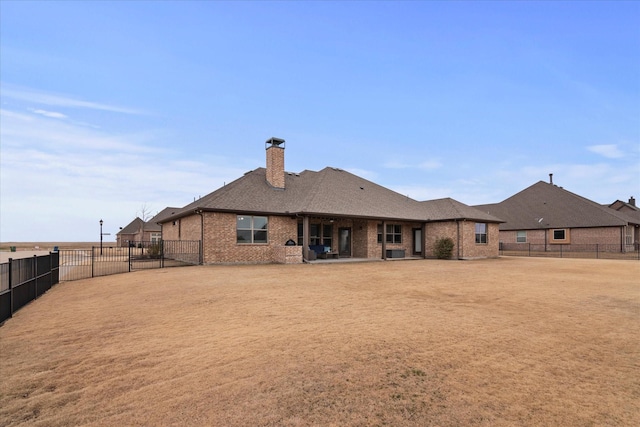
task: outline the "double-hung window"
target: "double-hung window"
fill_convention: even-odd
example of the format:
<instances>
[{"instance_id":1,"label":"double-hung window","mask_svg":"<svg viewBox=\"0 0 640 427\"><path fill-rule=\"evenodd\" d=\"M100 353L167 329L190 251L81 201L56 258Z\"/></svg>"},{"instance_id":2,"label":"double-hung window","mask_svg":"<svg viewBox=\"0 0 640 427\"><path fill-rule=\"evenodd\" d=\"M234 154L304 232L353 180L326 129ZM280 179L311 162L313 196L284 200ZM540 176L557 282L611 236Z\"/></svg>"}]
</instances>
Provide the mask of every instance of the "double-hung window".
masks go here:
<instances>
[{"instance_id":1,"label":"double-hung window","mask_svg":"<svg viewBox=\"0 0 640 427\"><path fill-rule=\"evenodd\" d=\"M475 226L475 240L476 244L486 244L488 240L487 231L487 224L485 223L476 223Z\"/></svg>"},{"instance_id":2,"label":"double-hung window","mask_svg":"<svg viewBox=\"0 0 640 427\"><path fill-rule=\"evenodd\" d=\"M237 244L268 243L268 217L259 216L239 215L237 217Z\"/></svg>"},{"instance_id":3,"label":"double-hung window","mask_svg":"<svg viewBox=\"0 0 640 427\"><path fill-rule=\"evenodd\" d=\"M517 243L526 243L527 241L527 235L526 231L517 231L516 240Z\"/></svg>"}]
</instances>

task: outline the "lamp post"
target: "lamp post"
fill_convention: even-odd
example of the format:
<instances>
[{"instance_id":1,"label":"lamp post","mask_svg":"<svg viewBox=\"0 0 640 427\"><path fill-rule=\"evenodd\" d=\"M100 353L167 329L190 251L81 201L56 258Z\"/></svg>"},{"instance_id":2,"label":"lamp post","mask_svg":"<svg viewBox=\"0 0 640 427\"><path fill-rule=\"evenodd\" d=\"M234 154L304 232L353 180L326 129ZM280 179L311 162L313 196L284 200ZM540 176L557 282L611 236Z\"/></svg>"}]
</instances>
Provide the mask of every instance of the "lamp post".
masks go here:
<instances>
[{"instance_id":1,"label":"lamp post","mask_svg":"<svg viewBox=\"0 0 640 427\"><path fill-rule=\"evenodd\" d=\"M99 222L100 226L100 255L104 254L103 253L103 233L102 231L103 221L102 218Z\"/></svg>"}]
</instances>

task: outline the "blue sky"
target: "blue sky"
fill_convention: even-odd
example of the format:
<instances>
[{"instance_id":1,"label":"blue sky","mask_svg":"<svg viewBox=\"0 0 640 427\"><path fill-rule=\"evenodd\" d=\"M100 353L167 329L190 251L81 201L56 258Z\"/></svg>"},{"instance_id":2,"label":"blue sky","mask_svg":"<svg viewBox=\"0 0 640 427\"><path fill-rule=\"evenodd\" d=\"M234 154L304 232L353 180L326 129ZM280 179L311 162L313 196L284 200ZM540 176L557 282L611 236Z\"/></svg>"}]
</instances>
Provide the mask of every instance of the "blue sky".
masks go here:
<instances>
[{"instance_id":1,"label":"blue sky","mask_svg":"<svg viewBox=\"0 0 640 427\"><path fill-rule=\"evenodd\" d=\"M286 170L295 172L338 166L420 201L448 197L470 205L498 202L553 174L555 184L602 204L640 196L640 2L123 2L35 2L2 0L0 6L0 241L99 241L99 220L104 219L105 241L115 241L115 233L141 213L142 207L154 214L167 206L182 206L265 164L264 140L274 136L286 139Z\"/></svg>"}]
</instances>

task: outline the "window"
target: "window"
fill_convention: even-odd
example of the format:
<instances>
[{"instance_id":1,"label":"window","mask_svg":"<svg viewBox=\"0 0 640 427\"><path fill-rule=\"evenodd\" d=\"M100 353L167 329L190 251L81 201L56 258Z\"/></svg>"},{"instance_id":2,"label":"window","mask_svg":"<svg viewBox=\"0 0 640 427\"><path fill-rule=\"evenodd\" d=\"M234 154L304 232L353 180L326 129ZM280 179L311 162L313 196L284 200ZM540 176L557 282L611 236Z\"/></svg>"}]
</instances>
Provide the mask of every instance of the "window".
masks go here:
<instances>
[{"instance_id":1,"label":"window","mask_svg":"<svg viewBox=\"0 0 640 427\"><path fill-rule=\"evenodd\" d=\"M268 237L267 233L268 229L268 218L259 216L247 216L237 215L237 243L241 244L262 243L268 243Z\"/></svg>"},{"instance_id":2,"label":"window","mask_svg":"<svg viewBox=\"0 0 640 427\"><path fill-rule=\"evenodd\" d=\"M401 225L387 224L386 229L386 243L402 243L402 229ZM382 243L382 225L378 225L378 243Z\"/></svg>"},{"instance_id":3,"label":"window","mask_svg":"<svg viewBox=\"0 0 640 427\"><path fill-rule=\"evenodd\" d=\"M319 245L321 244L320 240L320 224L310 224L310 245Z\"/></svg>"},{"instance_id":4,"label":"window","mask_svg":"<svg viewBox=\"0 0 640 427\"><path fill-rule=\"evenodd\" d=\"M565 240L566 238L566 234L564 229L556 229L558 230L553 230L553 240Z\"/></svg>"},{"instance_id":5,"label":"window","mask_svg":"<svg viewBox=\"0 0 640 427\"><path fill-rule=\"evenodd\" d=\"M487 224L485 223L476 223L475 226L475 240L476 244L486 244L487 242Z\"/></svg>"},{"instance_id":6,"label":"window","mask_svg":"<svg viewBox=\"0 0 640 427\"><path fill-rule=\"evenodd\" d=\"M157 243L161 241L161 233L151 233L150 239L152 243Z\"/></svg>"},{"instance_id":7,"label":"window","mask_svg":"<svg viewBox=\"0 0 640 427\"><path fill-rule=\"evenodd\" d=\"M333 226L330 224L324 224L323 227L323 234L322 232L323 244L324 246L331 247L333 250L332 242L333 230Z\"/></svg>"},{"instance_id":8,"label":"window","mask_svg":"<svg viewBox=\"0 0 640 427\"><path fill-rule=\"evenodd\" d=\"M517 243L526 243L527 239L527 236L526 231L517 231L516 240Z\"/></svg>"}]
</instances>

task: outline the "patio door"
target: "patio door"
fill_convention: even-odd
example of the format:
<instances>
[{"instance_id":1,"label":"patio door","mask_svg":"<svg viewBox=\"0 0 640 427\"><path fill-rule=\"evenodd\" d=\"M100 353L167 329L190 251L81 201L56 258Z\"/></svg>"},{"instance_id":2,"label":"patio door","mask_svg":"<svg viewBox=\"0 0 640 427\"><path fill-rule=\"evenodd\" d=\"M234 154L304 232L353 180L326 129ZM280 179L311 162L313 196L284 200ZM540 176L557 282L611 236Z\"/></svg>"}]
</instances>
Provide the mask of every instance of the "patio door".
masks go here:
<instances>
[{"instance_id":1,"label":"patio door","mask_svg":"<svg viewBox=\"0 0 640 427\"><path fill-rule=\"evenodd\" d=\"M418 255L422 254L422 229L420 228L414 228L413 231L413 253L414 255Z\"/></svg>"},{"instance_id":2,"label":"patio door","mask_svg":"<svg viewBox=\"0 0 640 427\"><path fill-rule=\"evenodd\" d=\"M351 257L351 228L339 228L339 255L342 257Z\"/></svg>"}]
</instances>

